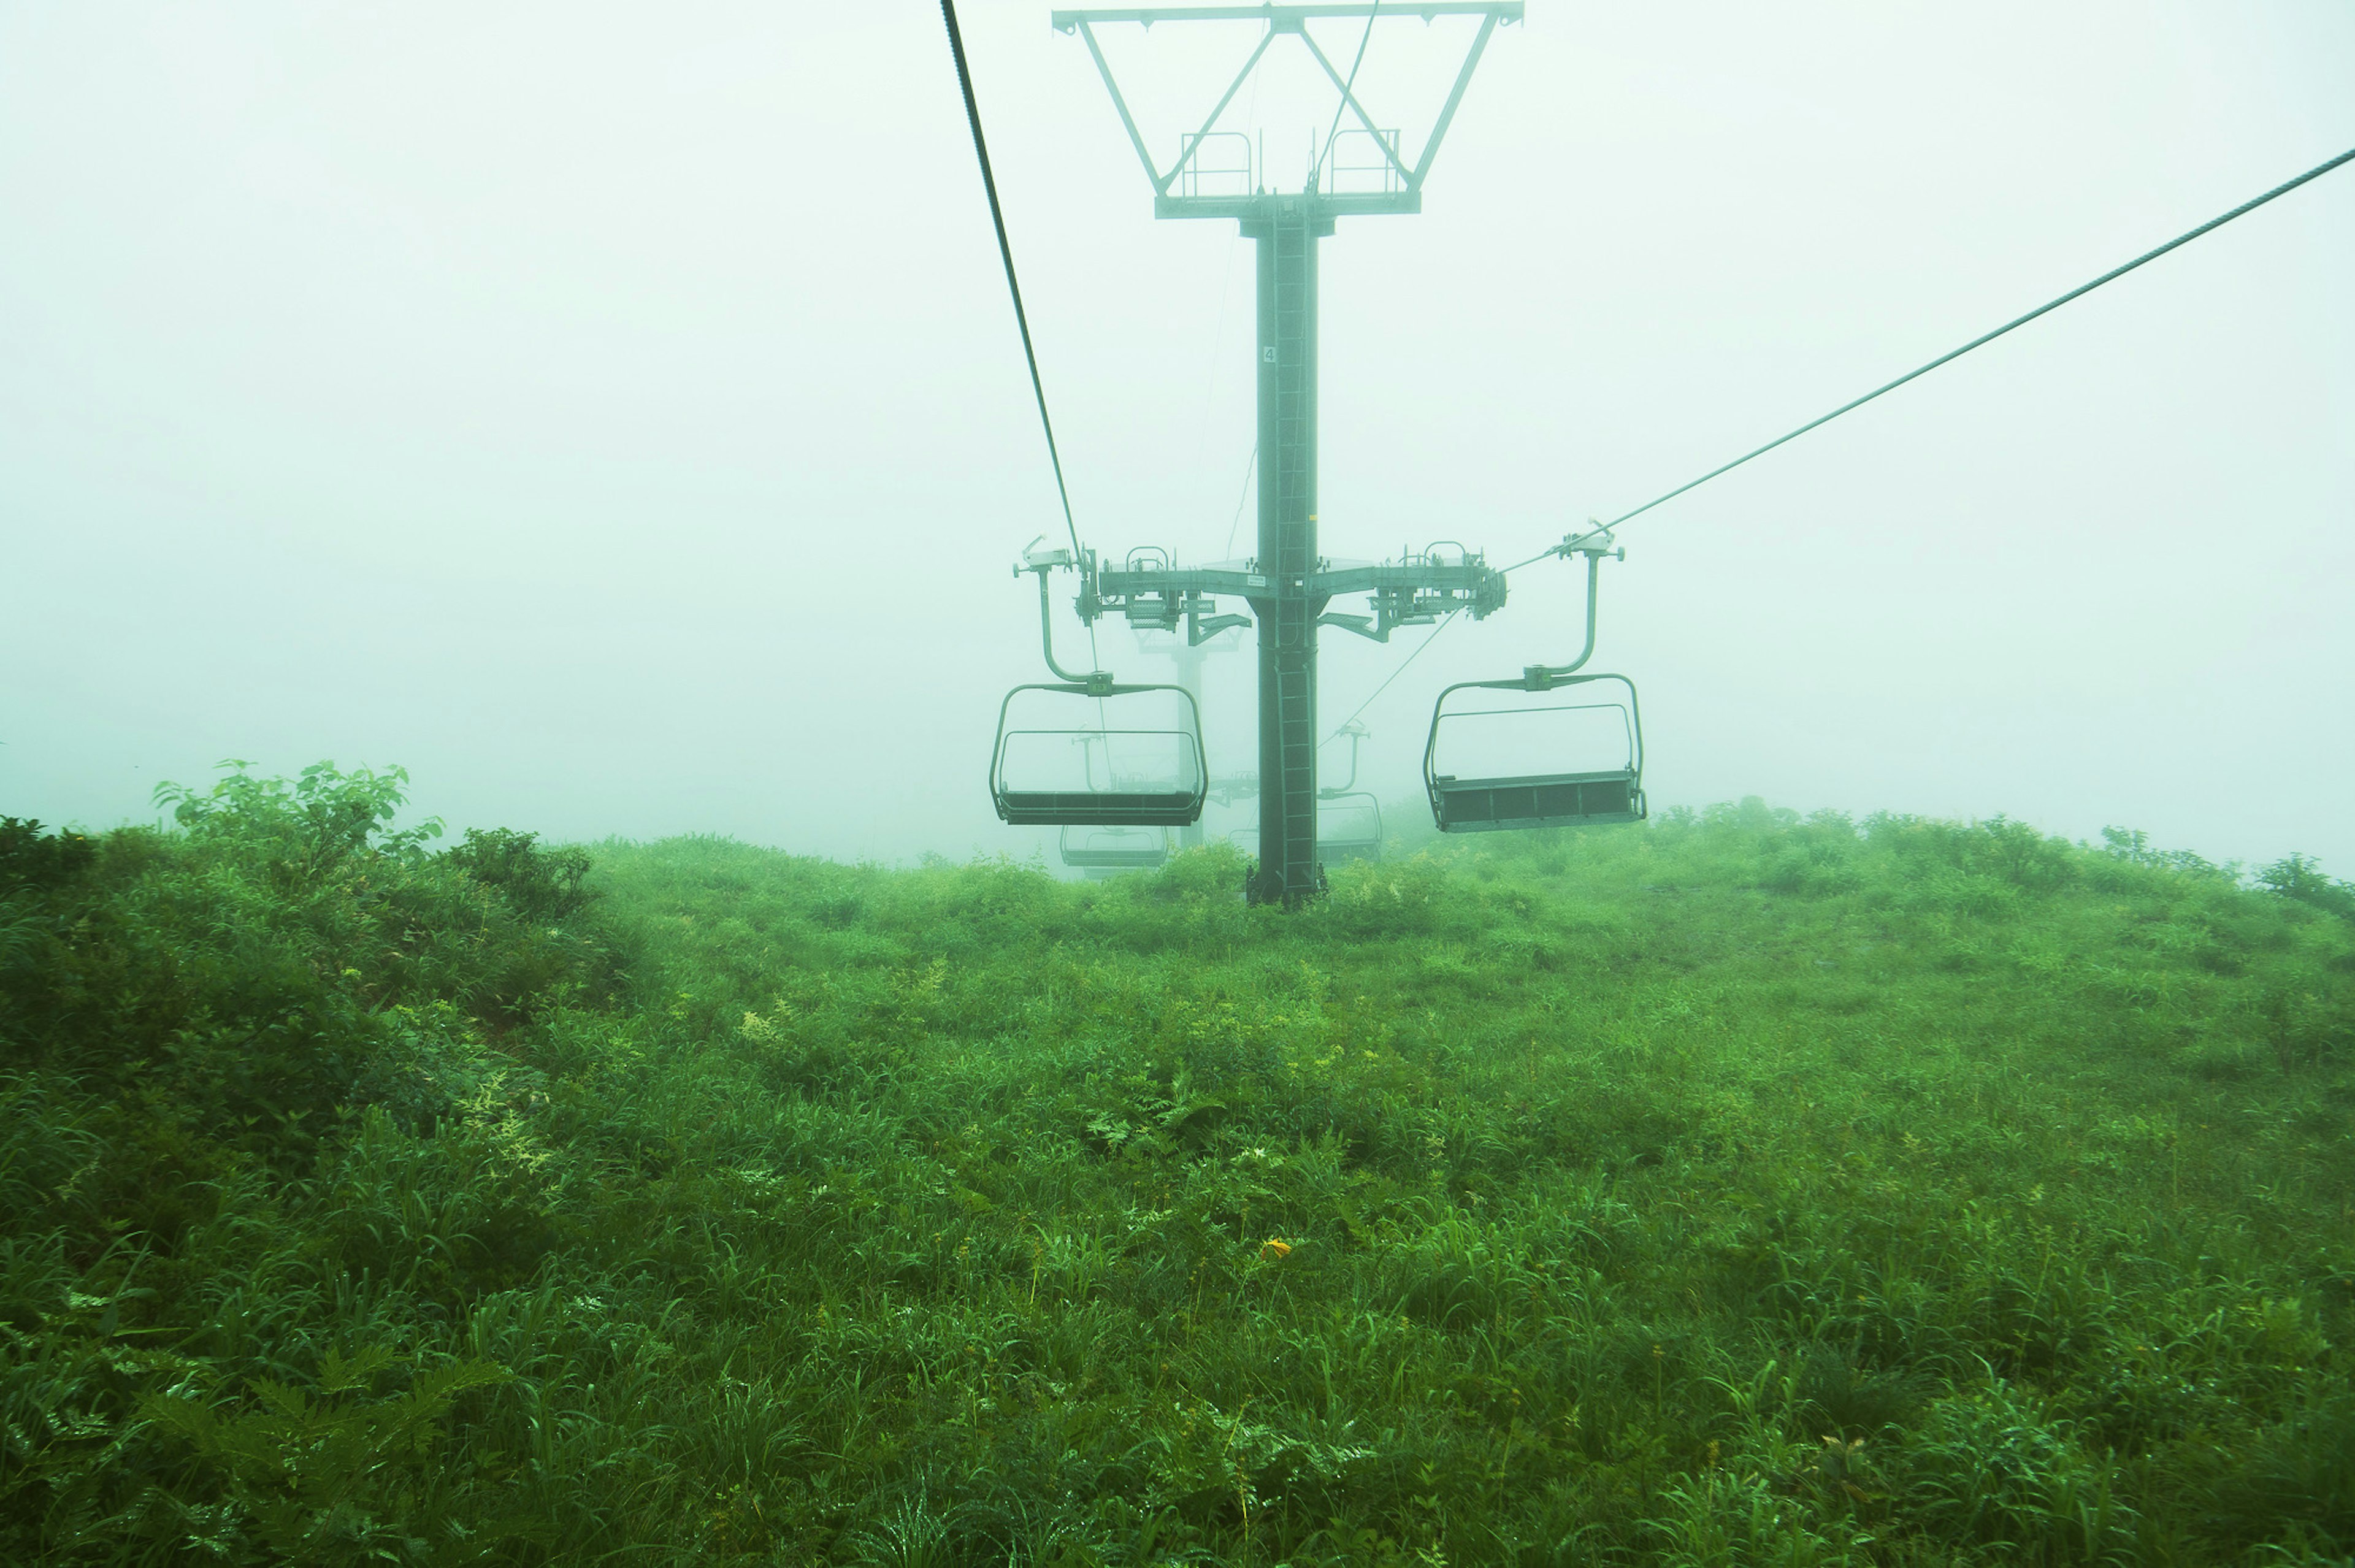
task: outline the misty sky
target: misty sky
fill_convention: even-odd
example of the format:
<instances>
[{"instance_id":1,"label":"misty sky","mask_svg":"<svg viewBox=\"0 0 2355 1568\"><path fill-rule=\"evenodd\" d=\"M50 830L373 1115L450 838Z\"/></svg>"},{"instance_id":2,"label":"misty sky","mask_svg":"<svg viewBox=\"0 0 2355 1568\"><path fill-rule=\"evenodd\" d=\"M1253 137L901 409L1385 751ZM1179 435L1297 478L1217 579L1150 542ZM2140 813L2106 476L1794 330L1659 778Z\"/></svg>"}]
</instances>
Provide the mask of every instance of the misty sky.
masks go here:
<instances>
[{"instance_id":1,"label":"misty sky","mask_svg":"<svg viewBox=\"0 0 2355 1568\"><path fill-rule=\"evenodd\" d=\"M711 831L832 856L1031 851L991 816L982 780L1002 690L1040 677L1033 588L1009 564L1060 520L936 7L920 4L0 4L0 813L100 826L144 817L157 779L201 780L218 758L406 764L424 811L576 837ZM1453 538L1510 560L1663 491L2355 144L2355 10L2341 0L2253 4L1531 4L1490 48L1415 217L1348 219L1322 251L1322 546L1358 558ZM2017 816L2073 838L2121 823L2214 858L2262 861L2301 848L2355 878L2355 166L2349 167L1629 527L1605 576L1598 665L1642 683L1654 808L1759 795L1794 807ZM1050 31L1046 4L966 0L964 27L1082 534L1109 556L1151 542L1197 562L1251 549L1251 251L1228 221L1162 222L1081 42ZM1437 688L1575 652L1578 578L1553 565L1519 573L1504 613L1452 629L1374 705L1364 783L1406 804ZM1157 155L1214 99L1253 33L1196 26L1106 31ZM1401 17L1375 28L1361 92L1417 148L1469 31ZM1228 119L1261 130L1269 177L1295 184L1333 97L1278 52ZM1346 713L1426 634L1381 646L1326 634L1325 714ZM1213 770L1252 763L1247 653L1212 664ZM1124 676L1167 669L1108 624L1103 653ZM1337 59L1355 51L1353 23L1318 34Z\"/></svg>"}]
</instances>

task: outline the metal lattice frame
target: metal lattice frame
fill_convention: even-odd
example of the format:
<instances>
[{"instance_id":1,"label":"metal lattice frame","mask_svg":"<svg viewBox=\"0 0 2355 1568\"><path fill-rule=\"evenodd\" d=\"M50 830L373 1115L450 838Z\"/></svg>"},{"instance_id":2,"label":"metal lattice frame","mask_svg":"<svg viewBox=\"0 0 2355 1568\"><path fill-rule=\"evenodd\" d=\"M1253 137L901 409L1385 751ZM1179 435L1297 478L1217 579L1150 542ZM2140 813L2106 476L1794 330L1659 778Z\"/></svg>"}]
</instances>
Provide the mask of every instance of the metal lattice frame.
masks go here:
<instances>
[{"instance_id":1,"label":"metal lattice frame","mask_svg":"<svg viewBox=\"0 0 2355 1568\"><path fill-rule=\"evenodd\" d=\"M1277 37L1296 36L1337 91L1358 126L1370 135L1400 183L1397 191L1319 194L1327 216L1420 212L1422 188L1496 27L1522 20L1522 0L1457 0L1423 4L1333 4L1114 8L1053 12L1050 20L1057 31L1078 34L1090 50L1124 130L1155 193L1156 217L1248 219L1261 215L1264 197L1187 195L1181 189L1182 177L1225 112ZM1257 21L1265 24L1261 37L1197 131L1183 139L1178 160L1165 171L1158 167L1123 96L1093 29L1097 24L1137 23L1147 27L1178 21ZM1401 157L1392 133L1379 126L1345 78L1306 28L1316 19L1418 18L1426 22L1446 16L1478 16L1482 22L1419 158L1411 166Z\"/></svg>"}]
</instances>

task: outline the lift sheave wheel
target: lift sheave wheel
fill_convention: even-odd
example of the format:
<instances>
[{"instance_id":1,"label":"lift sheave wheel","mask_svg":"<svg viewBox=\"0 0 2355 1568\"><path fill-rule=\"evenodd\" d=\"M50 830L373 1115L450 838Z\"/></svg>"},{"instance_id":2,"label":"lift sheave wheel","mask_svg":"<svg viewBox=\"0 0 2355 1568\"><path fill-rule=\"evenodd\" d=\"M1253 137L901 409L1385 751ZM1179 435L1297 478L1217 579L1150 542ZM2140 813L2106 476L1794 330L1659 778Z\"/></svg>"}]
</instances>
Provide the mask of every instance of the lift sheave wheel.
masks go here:
<instances>
[{"instance_id":1,"label":"lift sheave wheel","mask_svg":"<svg viewBox=\"0 0 2355 1568\"><path fill-rule=\"evenodd\" d=\"M1092 871L1154 870L1166 863L1170 850L1167 828L1118 827L1073 828L1066 826L1060 837L1059 853L1065 867Z\"/></svg>"},{"instance_id":2,"label":"lift sheave wheel","mask_svg":"<svg viewBox=\"0 0 2355 1568\"><path fill-rule=\"evenodd\" d=\"M990 772L990 788L996 813L1008 825L1126 827L1184 827L1199 821L1207 795L1207 775L1198 707L1183 688L1162 685L1117 685L1092 691L1086 684L1040 684L1016 687L1003 703Z\"/></svg>"},{"instance_id":3,"label":"lift sheave wheel","mask_svg":"<svg viewBox=\"0 0 2355 1568\"><path fill-rule=\"evenodd\" d=\"M1444 689L1436 706L1424 761L1425 783L1436 824L1442 832L1489 831L1638 822L1648 815L1641 783L1642 746L1639 708L1634 683L1623 675L1597 674L1558 677L1535 685L1525 679L1460 683ZM1465 691L1521 694L1522 702L1497 701L1449 710L1449 698ZM1570 690L1600 682L1624 689L1625 700L1578 700L1595 694Z\"/></svg>"}]
</instances>

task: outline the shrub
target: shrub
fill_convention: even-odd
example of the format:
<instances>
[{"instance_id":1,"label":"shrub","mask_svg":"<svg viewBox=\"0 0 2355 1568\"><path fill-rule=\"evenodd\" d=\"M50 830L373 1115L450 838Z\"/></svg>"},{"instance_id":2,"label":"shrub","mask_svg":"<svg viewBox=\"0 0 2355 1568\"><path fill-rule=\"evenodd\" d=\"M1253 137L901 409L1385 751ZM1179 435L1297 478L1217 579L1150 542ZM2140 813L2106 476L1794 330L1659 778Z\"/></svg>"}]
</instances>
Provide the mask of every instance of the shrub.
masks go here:
<instances>
[{"instance_id":1,"label":"shrub","mask_svg":"<svg viewBox=\"0 0 2355 1568\"><path fill-rule=\"evenodd\" d=\"M26 889L37 893L53 890L88 870L96 859L96 848L88 836L75 831L43 832L39 821L0 816L0 895Z\"/></svg>"},{"instance_id":2,"label":"shrub","mask_svg":"<svg viewBox=\"0 0 2355 1568\"><path fill-rule=\"evenodd\" d=\"M2336 880L2323 874L2318 861L2296 853L2265 867L2256 875L2259 883L2275 894L2348 919L2355 920L2355 884Z\"/></svg>"},{"instance_id":3,"label":"shrub","mask_svg":"<svg viewBox=\"0 0 2355 1568\"><path fill-rule=\"evenodd\" d=\"M518 913L536 923L561 922L583 908L598 895L585 886L591 862L587 851L576 847L555 849L539 847L536 834L501 829L468 829L462 843L444 852L442 858L487 887L496 889Z\"/></svg>"}]
</instances>

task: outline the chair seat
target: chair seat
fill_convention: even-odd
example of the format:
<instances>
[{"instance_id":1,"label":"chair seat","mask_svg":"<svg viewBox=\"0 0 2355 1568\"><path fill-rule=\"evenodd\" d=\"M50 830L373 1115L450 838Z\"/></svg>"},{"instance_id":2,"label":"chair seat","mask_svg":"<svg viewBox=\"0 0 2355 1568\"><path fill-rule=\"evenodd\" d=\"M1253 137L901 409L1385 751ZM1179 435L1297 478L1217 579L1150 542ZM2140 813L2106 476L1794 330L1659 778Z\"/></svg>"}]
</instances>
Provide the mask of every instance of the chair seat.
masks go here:
<instances>
[{"instance_id":1,"label":"chair seat","mask_svg":"<svg viewBox=\"0 0 2355 1568\"><path fill-rule=\"evenodd\" d=\"M1636 773L1617 771L1468 779L1444 775L1433 779L1433 802L1438 827L1444 832L1515 830L1549 827L1631 823L1646 819L1646 808Z\"/></svg>"},{"instance_id":2,"label":"chair seat","mask_svg":"<svg viewBox=\"0 0 2355 1568\"><path fill-rule=\"evenodd\" d=\"M1194 792L1006 791L996 795L997 814L1011 826L1183 827L1199 820L1204 797Z\"/></svg>"}]
</instances>

